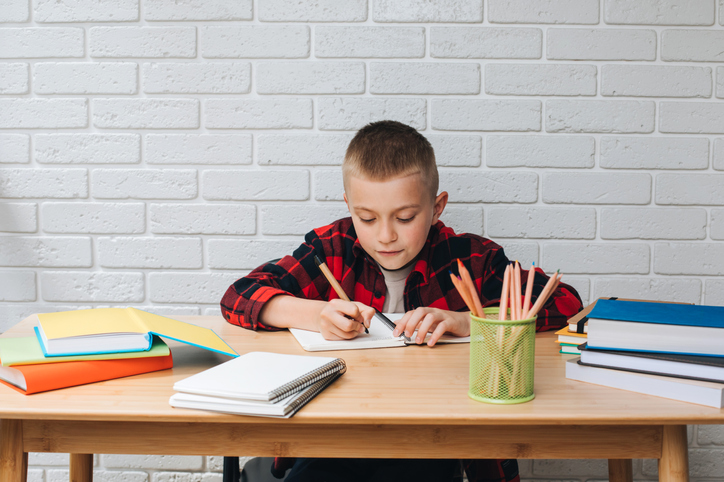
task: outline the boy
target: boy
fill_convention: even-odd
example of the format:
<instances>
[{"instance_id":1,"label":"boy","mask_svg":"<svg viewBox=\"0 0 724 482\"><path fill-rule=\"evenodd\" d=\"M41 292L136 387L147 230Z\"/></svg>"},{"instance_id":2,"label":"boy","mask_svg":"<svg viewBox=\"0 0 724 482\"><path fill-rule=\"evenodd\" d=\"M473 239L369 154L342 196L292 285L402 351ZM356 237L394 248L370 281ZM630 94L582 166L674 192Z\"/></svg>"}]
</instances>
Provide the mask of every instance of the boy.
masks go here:
<instances>
[{"instance_id":1,"label":"boy","mask_svg":"<svg viewBox=\"0 0 724 482\"><path fill-rule=\"evenodd\" d=\"M457 273L456 260L462 260L473 278L484 306L498 305L504 271L509 262L500 246L487 239L471 234L456 234L439 220L449 199L446 192L438 193L438 174L433 150L429 142L413 128L395 121L381 121L367 125L356 134L348 147L342 167L345 200L351 216L314 230L306 235L305 241L292 255L259 267L230 286L221 302L222 314L229 322L250 329L278 329L292 327L318 331L327 339L350 339L360 335L370 322L375 310L406 314L398 321L394 334L411 336L417 328L416 343L422 343L427 333L432 333L427 345L433 346L444 333L466 337L470 332L469 310L451 282L449 271ZM422 460L402 461L299 459L286 480L379 480L386 474L395 474L398 480L452 480L455 461ZM537 330L557 329L582 308L580 298L573 288L562 283L538 315ZM513 461L472 461L465 466L470 480L511 480L517 478L517 464ZM340 300L314 262L315 255L324 261L352 301ZM539 295L548 278L538 271L534 280L533 297ZM527 284L527 272L522 272L522 283Z\"/></svg>"}]
</instances>

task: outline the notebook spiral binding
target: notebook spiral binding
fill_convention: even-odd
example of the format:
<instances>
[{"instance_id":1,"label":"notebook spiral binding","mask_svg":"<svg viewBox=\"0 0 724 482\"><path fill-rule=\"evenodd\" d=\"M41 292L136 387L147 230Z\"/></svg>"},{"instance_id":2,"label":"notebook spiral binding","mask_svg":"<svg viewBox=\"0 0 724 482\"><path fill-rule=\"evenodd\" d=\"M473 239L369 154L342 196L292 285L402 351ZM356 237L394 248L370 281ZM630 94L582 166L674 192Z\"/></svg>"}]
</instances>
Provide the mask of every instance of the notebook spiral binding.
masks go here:
<instances>
[{"instance_id":1,"label":"notebook spiral binding","mask_svg":"<svg viewBox=\"0 0 724 482\"><path fill-rule=\"evenodd\" d=\"M339 372L318 381L303 395L294 399L289 405L290 411L293 415L295 413L310 400L334 381L341 376L343 372Z\"/></svg>"},{"instance_id":2,"label":"notebook spiral binding","mask_svg":"<svg viewBox=\"0 0 724 482\"><path fill-rule=\"evenodd\" d=\"M275 401L285 397L293 393L309 386L335 373L342 374L346 371L346 364L343 359L338 358L318 368L307 373L293 381L285 384L274 390L269 393L269 401Z\"/></svg>"}]
</instances>

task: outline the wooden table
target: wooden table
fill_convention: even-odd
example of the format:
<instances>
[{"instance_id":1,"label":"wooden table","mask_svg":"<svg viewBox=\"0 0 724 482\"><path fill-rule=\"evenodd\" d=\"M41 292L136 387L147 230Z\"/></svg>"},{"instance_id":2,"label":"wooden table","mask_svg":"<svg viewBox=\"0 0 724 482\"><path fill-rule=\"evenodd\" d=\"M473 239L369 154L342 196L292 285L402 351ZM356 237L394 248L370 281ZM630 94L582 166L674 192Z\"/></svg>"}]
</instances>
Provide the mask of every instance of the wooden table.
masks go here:
<instances>
[{"instance_id":1,"label":"wooden table","mask_svg":"<svg viewBox=\"0 0 724 482\"><path fill-rule=\"evenodd\" d=\"M170 370L28 396L0 385L0 482L25 481L28 452L69 452L71 480L92 480L92 453L251 456L359 457L394 458L531 458L554 459L588 458L609 459L610 480L632 481L631 458L658 458L660 481L688 481L687 424L724 424L724 410L623 391L565 379L563 362L571 356L558 355L552 332L536 336L535 400L520 405L502 406L480 403L468 398L468 345L453 345L325 352L346 359L348 372L289 420L229 415L171 408L168 402L174 382L227 359L197 348L172 345L175 364ZM221 317L179 317L212 328L240 353L255 351L306 354L287 331L256 333L227 324ZM30 324L27 319L2 336L29 335Z\"/></svg>"}]
</instances>

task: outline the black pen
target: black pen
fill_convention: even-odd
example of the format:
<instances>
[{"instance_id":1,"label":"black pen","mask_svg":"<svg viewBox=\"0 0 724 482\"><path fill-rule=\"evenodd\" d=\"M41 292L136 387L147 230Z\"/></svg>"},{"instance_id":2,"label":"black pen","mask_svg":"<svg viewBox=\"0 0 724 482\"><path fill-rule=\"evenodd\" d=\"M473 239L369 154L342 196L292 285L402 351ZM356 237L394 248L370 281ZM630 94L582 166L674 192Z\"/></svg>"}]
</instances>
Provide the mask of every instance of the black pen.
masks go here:
<instances>
[{"instance_id":1,"label":"black pen","mask_svg":"<svg viewBox=\"0 0 724 482\"><path fill-rule=\"evenodd\" d=\"M346 301L351 301L340 285L334 277L329 269L326 264L319 259L316 254L314 257L315 262L321 271L339 297L340 298ZM365 333L369 334L369 331L365 325Z\"/></svg>"}]
</instances>

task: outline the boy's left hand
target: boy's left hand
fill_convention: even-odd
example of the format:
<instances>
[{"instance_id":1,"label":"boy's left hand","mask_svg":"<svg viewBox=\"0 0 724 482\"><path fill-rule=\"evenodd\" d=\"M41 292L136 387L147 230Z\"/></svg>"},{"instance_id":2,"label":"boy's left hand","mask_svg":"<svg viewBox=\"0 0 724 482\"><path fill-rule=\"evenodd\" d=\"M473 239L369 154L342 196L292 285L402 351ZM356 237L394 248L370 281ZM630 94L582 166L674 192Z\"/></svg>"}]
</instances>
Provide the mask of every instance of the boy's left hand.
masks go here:
<instances>
[{"instance_id":1,"label":"boy's left hand","mask_svg":"<svg viewBox=\"0 0 724 482\"><path fill-rule=\"evenodd\" d=\"M413 341L418 344L423 344L427 333L432 333L427 343L428 346L433 346L443 334L448 333L457 336L470 336L470 316L468 312L457 312L449 311L428 307L420 307L406 313L402 318L397 321L393 336L398 336L404 332L407 337L412 337L413 333L417 330L416 336Z\"/></svg>"}]
</instances>

